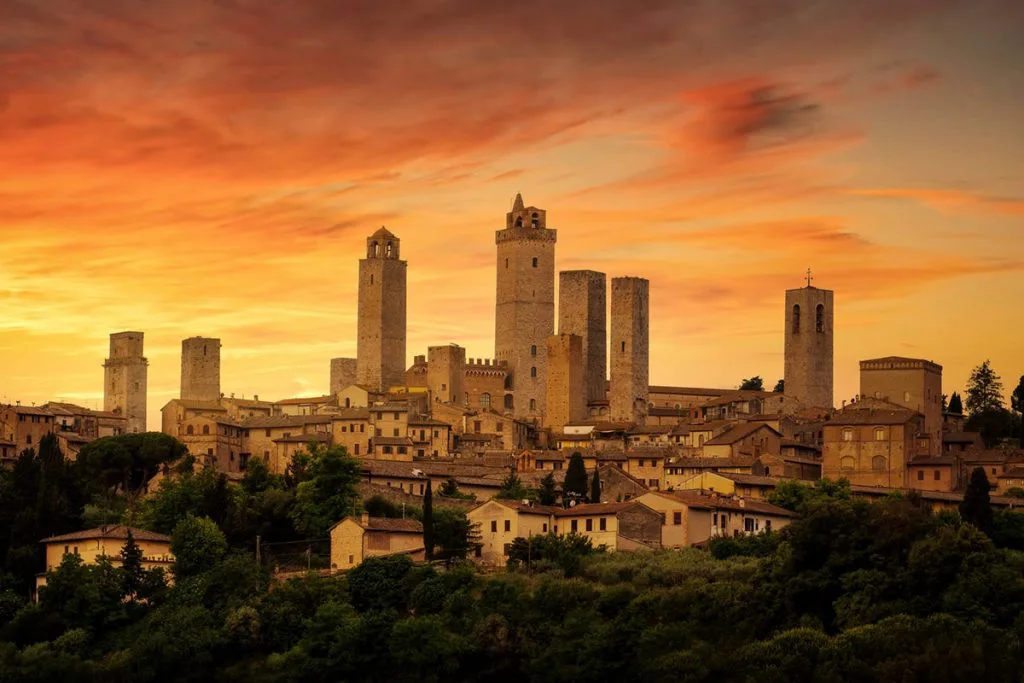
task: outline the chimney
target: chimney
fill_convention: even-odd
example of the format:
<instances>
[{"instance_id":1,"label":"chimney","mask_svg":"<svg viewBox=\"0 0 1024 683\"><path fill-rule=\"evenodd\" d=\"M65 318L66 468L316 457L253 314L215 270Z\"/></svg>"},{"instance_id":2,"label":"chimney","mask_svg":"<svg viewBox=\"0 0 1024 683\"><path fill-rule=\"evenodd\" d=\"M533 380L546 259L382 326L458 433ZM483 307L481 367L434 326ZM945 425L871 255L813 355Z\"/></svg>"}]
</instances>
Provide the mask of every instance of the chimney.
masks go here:
<instances>
[{"instance_id":1,"label":"chimney","mask_svg":"<svg viewBox=\"0 0 1024 683\"><path fill-rule=\"evenodd\" d=\"M365 528L369 523L369 516L368 512L364 511L360 514L360 522Z\"/></svg>"}]
</instances>

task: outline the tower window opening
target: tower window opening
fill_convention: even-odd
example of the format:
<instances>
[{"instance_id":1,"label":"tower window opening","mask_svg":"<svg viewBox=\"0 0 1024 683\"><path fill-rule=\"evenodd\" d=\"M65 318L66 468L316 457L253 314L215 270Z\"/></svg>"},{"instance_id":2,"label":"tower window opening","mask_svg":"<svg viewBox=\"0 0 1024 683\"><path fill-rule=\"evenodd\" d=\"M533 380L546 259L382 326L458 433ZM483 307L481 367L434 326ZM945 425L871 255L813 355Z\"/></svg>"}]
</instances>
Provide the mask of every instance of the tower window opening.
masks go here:
<instances>
[{"instance_id":1,"label":"tower window opening","mask_svg":"<svg viewBox=\"0 0 1024 683\"><path fill-rule=\"evenodd\" d=\"M530 376L534 378L538 377L537 376L537 369L535 366L530 368Z\"/></svg>"},{"instance_id":2,"label":"tower window opening","mask_svg":"<svg viewBox=\"0 0 1024 683\"><path fill-rule=\"evenodd\" d=\"M824 307L821 303L816 306L816 330L818 333L822 333L825 331L824 326Z\"/></svg>"},{"instance_id":3,"label":"tower window opening","mask_svg":"<svg viewBox=\"0 0 1024 683\"><path fill-rule=\"evenodd\" d=\"M529 403L529 407L530 411L536 411L536 399L530 399Z\"/></svg>"},{"instance_id":4,"label":"tower window opening","mask_svg":"<svg viewBox=\"0 0 1024 683\"><path fill-rule=\"evenodd\" d=\"M515 223L515 227L519 228L523 227L523 220L521 216L516 218Z\"/></svg>"},{"instance_id":5,"label":"tower window opening","mask_svg":"<svg viewBox=\"0 0 1024 683\"><path fill-rule=\"evenodd\" d=\"M391 242L387 242L386 244L385 251L385 256L389 258L392 256L393 250L393 246Z\"/></svg>"},{"instance_id":6,"label":"tower window opening","mask_svg":"<svg viewBox=\"0 0 1024 683\"><path fill-rule=\"evenodd\" d=\"M536 356L537 354L537 346L535 345L531 345L531 349L530 350L531 356Z\"/></svg>"},{"instance_id":7,"label":"tower window opening","mask_svg":"<svg viewBox=\"0 0 1024 683\"><path fill-rule=\"evenodd\" d=\"M624 341L621 342L620 350L624 353L626 350L626 342Z\"/></svg>"},{"instance_id":8,"label":"tower window opening","mask_svg":"<svg viewBox=\"0 0 1024 683\"><path fill-rule=\"evenodd\" d=\"M532 267L536 268L537 266L538 268L538 259L537 257L533 257L532 260Z\"/></svg>"},{"instance_id":9,"label":"tower window opening","mask_svg":"<svg viewBox=\"0 0 1024 683\"><path fill-rule=\"evenodd\" d=\"M538 228L539 226L539 217L537 213L533 213L531 217L531 224L533 228Z\"/></svg>"},{"instance_id":10,"label":"tower window opening","mask_svg":"<svg viewBox=\"0 0 1024 683\"><path fill-rule=\"evenodd\" d=\"M505 260L505 268L508 269L509 265L509 260L507 257Z\"/></svg>"},{"instance_id":11,"label":"tower window opening","mask_svg":"<svg viewBox=\"0 0 1024 683\"><path fill-rule=\"evenodd\" d=\"M372 273L370 276L369 284L372 285L374 284L374 276Z\"/></svg>"},{"instance_id":12,"label":"tower window opening","mask_svg":"<svg viewBox=\"0 0 1024 683\"><path fill-rule=\"evenodd\" d=\"M800 306L797 304L793 306L792 319L792 329L793 333L800 333Z\"/></svg>"}]
</instances>

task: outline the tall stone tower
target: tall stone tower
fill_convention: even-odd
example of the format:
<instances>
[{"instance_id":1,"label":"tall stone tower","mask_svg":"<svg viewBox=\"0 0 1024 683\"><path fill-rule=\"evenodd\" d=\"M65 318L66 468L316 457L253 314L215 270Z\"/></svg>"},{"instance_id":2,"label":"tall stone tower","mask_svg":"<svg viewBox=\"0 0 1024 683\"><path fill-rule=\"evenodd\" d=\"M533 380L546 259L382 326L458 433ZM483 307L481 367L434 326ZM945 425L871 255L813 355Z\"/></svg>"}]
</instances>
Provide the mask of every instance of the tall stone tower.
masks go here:
<instances>
[{"instance_id":1,"label":"tall stone tower","mask_svg":"<svg viewBox=\"0 0 1024 683\"><path fill-rule=\"evenodd\" d=\"M891 356L860 361L860 394L864 397L883 399L920 413L924 415L924 429L930 438L930 455L941 454L943 421L942 400L942 366L929 360Z\"/></svg>"},{"instance_id":2,"label":"tall stone tower","mask_svg":"<svg viewBox=\"0 0 1024 683\"><path fill-rule=\"evenodd\" d=\"M588 270L559 272L559 286L558 329L560 334L571 334L580 336L582 340L584 405L592 401L603 401L606 396L607 356L607 286L605 273Z\"/></svg>"},{"instance_id":3,"label":"tall stone tower","mask_svg":"<svg viewBox=\"0 0 1024 683\"><path fill-rule=\"evenodd\" d=\"M406 362L406 324L407 262L400 259L400 239L382 226L367 239L367 255L359 263L357 359L356 382L374 391L386 391L389 387L404 385Z\"/></svg>"},{"instance_id":4,"label":"tall stone tower","mask_svg":"<svg viewBox=\"0 0 1024 683\"><path fill-rule=\"evenodd\" d=\"M810 284L812 279L808 270L806 287L787 290L785 294L785 345L784 386L785 406L787 411L801 407L831 409L834 405L833 398L833 291L814 287Z\"/></svg>"},{"instance_id":5,"label":"tall stone tower","mask_svg":"<svg viewBox=\"0 0 1024 683\"><path fill-rule=\"evenodd\" d=\"M215 338L194 337L182 340L180 399L185 400L210 401L218 401L221 395L220 388L220 357L221 341Z\"/></svg>"},{"instance_id":6,"label":"tall stone tower","mask_svg":"<svg viewBox=\"0 0 1024 683\"><path fill-rule=\"evenodd\" d=\"M514 396L513 414L518 418L538 421L543 414L546 395L546 339L554 333L554 262L557 231L546 228L546 211L525 206L521 195L517 194L511 211L506 214L506 228L496 231L497 266L495 354L498 361L506 361L512 373Z\"/></svg>"},{"instance_id":7,"label":"tall stone tower","mask_svg":"<svg viewBox=\"0 0 1024 683\"><path fill-rule=\"evenodd\" d=\"M584 419L586 412L586 403L584 393L584 370L583 339L578 335L565 333L549 337L546 342L548 368L546 409L543 422L544 426L561 430L565 425Z\"/></svg>"},{"instance_id":8,"label":"tall stone tower","mask_svg":"<svg viewBox=\"0 0 1024 683\"><path fill-rule=\"evenodd\" d=\"M611 330L609 412L612 421L631 421L640 424L645 423L648 408L649 388L649 280L637 277L621 277L611 279Z\"/></svg>"},{"instance_id":9,"label":"tall stone tower","mask_svg":"<svg viewBox=\"0 0 1024 683\"><path fill-rule=\"evenodd\" d=\"M451 344L443 346L428 346L427 371L427 385L431 393L432 401L450 404L461 404L464 400L463 380L465 371L466 359L466 352L464 348L455 344Z\"/></svg>"},{"instance_id":10,"label":"tall stone tower","mask_svg":"<svg viewBox=\"0 0 1024 683\"><path fill-rule=\"evenodd\" d=\"M333 358L330 362L330 394L334 396L347 387L356 383L356 376L357 360L354 358Z\"/></svg>"},{"instance_id":11,"label":"tall stone tower","mask_svg":"<svg viewBox=\"0 0 1024 683\"><path fill-rule=\"evenodd\" d=\"M144 333L130 331L110 334L109 358L104 362L104 410L118 413L126 418L126 432L131 433L146 432L146 424L148 360L143 355Z\"/></svg>"}]
</instances>

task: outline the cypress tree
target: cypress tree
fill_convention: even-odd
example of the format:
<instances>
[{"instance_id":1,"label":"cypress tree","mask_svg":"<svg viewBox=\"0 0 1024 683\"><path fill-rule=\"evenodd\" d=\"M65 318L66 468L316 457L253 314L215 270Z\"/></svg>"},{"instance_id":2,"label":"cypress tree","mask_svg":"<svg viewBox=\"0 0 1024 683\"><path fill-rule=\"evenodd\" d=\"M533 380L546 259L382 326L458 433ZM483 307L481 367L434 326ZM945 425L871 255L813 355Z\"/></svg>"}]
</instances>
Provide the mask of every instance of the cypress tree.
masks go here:
<instances>
[{"instance_id":1,"label":"cypress tree","mask_svg":"<svg viewBox=\"0 0 1024 683\"><path fill-rule=\"evenodd\" d=\"M598 470L596 467L591 481L590 492L590 503L601 503L601 484Z\"/></svg>"},{"instance_id":2,"label":"cypress tree","mask_svg":"<svg viewBox=\"0 0 1024 683\"><path fill-rule=\"evenodd\" d=\"M126 598L133 599L137 595L145 577L142 563L143 552L136 542L130 529L128 529L126 542L121 551L122 593Z\"/></svg>"},{"instance_id":3,"label":"cypress tree","mask_svg":"<svg viewBox=\"0 0 1024 683\"><path fill-rule=\"evenodd\" d=\"M964 493L964 497L959 509L962 520L969 523L989 535L992 529L993 515L990 500L990 489L989 482L983 468L977 467L973 471L968 485Z\"/></svg>"},{"instance_id":4,"label":"cypress tree","mask_svg":"<svg viewBox=\"0 0 1024 683\"><path fill-rule=\"evenodd\" d=\"M574 452L570 458L563 485L563 497L567 502L569 498L577 497L580 500L585 500L588 492L588 479L582 457L579 452Z\"/></svg>"},{"instance_id":5,"label":"cypress tree","mask_svg":"<svg viewBox=\"0 0 1024 683\"><path fill-rule=\"evenodd\" d=\"M429 561L433 559L435 542L434 525L432 506L432 487L431 482L428 478L424 495L423 506L423 535L426 559Z\"/></svg>"}]
</instances>

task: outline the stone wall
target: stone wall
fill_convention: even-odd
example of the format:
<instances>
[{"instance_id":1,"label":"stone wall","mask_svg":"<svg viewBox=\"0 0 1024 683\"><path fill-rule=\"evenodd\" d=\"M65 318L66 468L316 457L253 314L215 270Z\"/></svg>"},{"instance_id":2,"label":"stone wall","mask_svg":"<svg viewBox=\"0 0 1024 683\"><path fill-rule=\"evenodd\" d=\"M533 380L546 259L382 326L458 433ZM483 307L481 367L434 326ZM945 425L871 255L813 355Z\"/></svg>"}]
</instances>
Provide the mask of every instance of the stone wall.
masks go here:
<instances>
[{"instance_id":1,"label":"stone wall","mask_svg":"<svg viewBox=\"0 0 1024 683\"><path fill-rule=\"evenodd\" d=\"M558 330L560 334L572 334L581 336L584 371L584 387L585 402L606 400L607 352L607 286L605 273L587 270L562 271L559 276Z\"/></svg>"},{"instance_id":2,"label":"stone wall","mask_svg":"<svg viewBox=\"0 0 1024 683\"><path fill-rule=\"evenodd\" d=\"M549 337L546 341L546 353L548 366L546 410L543 423L545 427L560 430L566 425L584 419L586 412L584 393L584 373L583 340L578 334L560 334Z\"/></svg>"},{"instance_id":3,"label":"stone wall","mask_svg":"<svg viewBox=\"0 0 1024 683\"><path fill-rule=\"evenodd\" d=\"M610 419L614 421L631 421L642 425L646 418L649 394L649 280L637 277L612 278L611 291L611 371L609 397Z\"/></svg>"},{"instance_id":4,"label":"stone wall","mask_svg":"<svg viewBox=\"0 0 1024 683\"><path fill-rule=\"evenodd\" d=\"M428 347L427 362L427 384L434 402L438 402L451 404L464 402L463 380L465 371L466 359L465 349L455 344ZM494 399L500 402L500 394Z\"/></svg>"},{"instance_id":5,"label":"stone wall","mask_svg":"<svg viewBox=\"0 0 1024 683\"><path fill-rule=\"evenodd\" d=\"M357 483L357 489L360 499L364 501L374 496L380 496L395 504L405 504L411 507L422 508L423 497L405 492L396 488L363 482ZM446 498L438 495L434 486L432 503L435 508L453 508L467 510L477 505L480 501Z\"/></svg>"},{"instance_id":6,"label":"stone wall","mask_svg":"<svg viewBox=\"0 0 1024 683\"><path fill-rule=\"evenodd\" d=\"M662 515L656 511L641 504L634 504L618 513L618 532L621 536L653 546L657 547L661 546L662 520Z\"/></svg>"},{"instance_id":7,"label":"stone wall","mask_svg":"<svg viewBox=\"0 0 1024 683\"><path fill-rule=\"evenodd\" d=\"M130 433L146 432L147 426L147 399L148 361L144 356L143 344L145 335L141 332L122 332L110 335L110 348L109 357L104 364L104 410L118 413L126 418L125 430Z\"/></svg>"},{"instance_id":8,"label":"stone wall","mask_svg":"<svg viewBox=\"0 0 1024 683\"><path fill-rule=\"evenodd\" d=\"M359 262L358 324L357 345L357 383L377 392L391 387L404 385L406 365L406 343L407 263L399 259L399 239L382 228L367 240L367 257ZM380 247L381 241L389 247L385 250Z\"/></svg>"},{"instance_id":9,"label":"stone wall","mask_svg":"<svg viewBox=\"0 0 1024 683\"><path fill-rule=\"evenodd\" d=\"M357 360L354 358L335 358L330 360L330 393L332 396L336 395L346 387L351 385L356 384L357 366Z\"/></svg>"},{"instance_id":10,"label":"stone wall","mask_svg":"<svg viewBox=\"0 0 1024 683\"><path fill-rule=\"evenodd\" d=\"M943 416L941 399L942 389L942 366L927 360L895 357L860 361L860 394L865 397L878 398L897 404L924 415L924 430L930 437L930 455L939 455L942 445Z\"/></svg>"},{"instance_id":11,"label":"stone wall","mask_svg":"<svg viewBox=\"0 0 1024 683\"><path fill-rule=\"evenodd\" d=\"M480 359L470 358L463 367L463 377L462 396L455 402L471 410L478 410L490 408L500 413L505 412L506 396L512 397L512 390L506 389L510 372L508 362L500 362L495 359Z\"/></svg>"},{"instance_id":12,"label":"stone wall","mask_svg":"<svg viewBox=\"0 0 1024 683\"><path fill-rule=\"evenodd\" d=\"M218 401L221 395L220 384L220 362L221 340L214 338L192 337L182 341L180 398L184 400L211 401Z\"/></svg>"}]
</instances>

